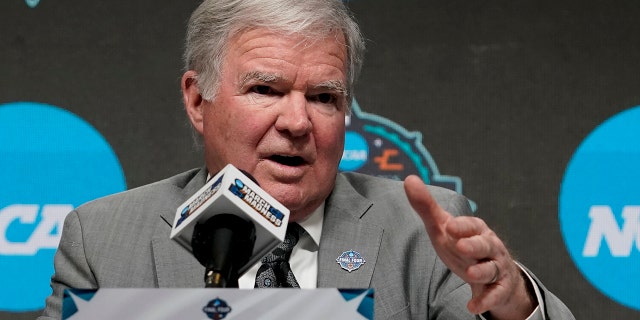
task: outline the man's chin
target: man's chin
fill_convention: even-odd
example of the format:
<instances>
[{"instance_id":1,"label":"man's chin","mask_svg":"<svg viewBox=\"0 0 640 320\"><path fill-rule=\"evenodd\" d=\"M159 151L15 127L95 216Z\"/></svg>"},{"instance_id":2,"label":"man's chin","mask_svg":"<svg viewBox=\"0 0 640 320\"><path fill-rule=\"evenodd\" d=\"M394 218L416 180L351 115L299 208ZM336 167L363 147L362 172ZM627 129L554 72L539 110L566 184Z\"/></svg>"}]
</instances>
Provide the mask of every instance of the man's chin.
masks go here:
<instances>
[{"instance_id":1,"label":"man's chin","mask_svg":"<svg viewBox=\"0 0 640 320\"><path fill-rule=\"evenodd\" d=\"M299 221L303 220L310 214L320 205L321 201L313 200L306 194L301 192L299 188L297 189L289 190L289 192L286 192L287 188L283 190L282 189L276 194L271 194L275 198L288 209L290 210L290 221Z\"/></svg>"},{"instance_id":2,"label":"man's chin","mask_svg":"<svg viewBox=\"0 0 640 320\"><path fill-rule=\"evenodd\" d=\"M284 183L280 181L268 180L261 187L268 193L287 208L291 213L291 218L295 221L299 221L304 219L316 209L328 196L331 190L332 186L328 186L320 181L315 180L312 182L301 180L294 183Z\"/></svg>"}]
</instances>

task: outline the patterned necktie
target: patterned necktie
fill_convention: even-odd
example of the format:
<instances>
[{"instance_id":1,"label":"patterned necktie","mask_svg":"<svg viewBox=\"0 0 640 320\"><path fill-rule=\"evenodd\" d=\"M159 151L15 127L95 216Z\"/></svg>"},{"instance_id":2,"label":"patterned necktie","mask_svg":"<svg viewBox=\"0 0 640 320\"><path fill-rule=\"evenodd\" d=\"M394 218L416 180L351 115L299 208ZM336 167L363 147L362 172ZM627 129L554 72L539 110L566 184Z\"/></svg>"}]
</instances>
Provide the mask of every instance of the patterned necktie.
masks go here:
<instances>
[{"instance_id":1,"label":"patterned necktie","mask_svg":"<svg viewBox=\"0 0 640 320\"><path fill-rule=\"evenodd\" d=\"M300 234L305 231L296 223L289 223L284 241L262 259L262 264L257 272L255 282L255 288L280 288L284 287L299 288L298 283L290 267L289 260L292 251L299 239Z\"/></svg>"}]
</instances>

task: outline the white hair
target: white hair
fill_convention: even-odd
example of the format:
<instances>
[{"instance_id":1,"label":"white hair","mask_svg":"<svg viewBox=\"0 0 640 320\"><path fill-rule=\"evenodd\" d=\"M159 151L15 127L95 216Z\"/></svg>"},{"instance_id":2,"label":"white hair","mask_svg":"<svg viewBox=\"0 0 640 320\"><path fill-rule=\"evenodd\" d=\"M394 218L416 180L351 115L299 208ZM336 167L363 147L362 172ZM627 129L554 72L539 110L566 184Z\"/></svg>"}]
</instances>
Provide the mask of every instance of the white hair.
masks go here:
<instances>
[{"instance_id":1,"label":"white hair","mask_svg":"<svg viewBox=\"0 0 640 320\"><path fill-rule=\"evenodd\" d=\"M233 36L250 28L263 28L288 35L295 34L310 39L321 39L341 31L344 36L347 53L347 97L349 106L353 97L353 88L362 63L364 52L364 40L357 25L342 0L205 0L193 13L189 21L187 32L184 59L186 70L194 70L197 74L197 85L204 99L212 100L218 91L223 61L227 50L228 43Z\"/></svg>"}]
</instances>

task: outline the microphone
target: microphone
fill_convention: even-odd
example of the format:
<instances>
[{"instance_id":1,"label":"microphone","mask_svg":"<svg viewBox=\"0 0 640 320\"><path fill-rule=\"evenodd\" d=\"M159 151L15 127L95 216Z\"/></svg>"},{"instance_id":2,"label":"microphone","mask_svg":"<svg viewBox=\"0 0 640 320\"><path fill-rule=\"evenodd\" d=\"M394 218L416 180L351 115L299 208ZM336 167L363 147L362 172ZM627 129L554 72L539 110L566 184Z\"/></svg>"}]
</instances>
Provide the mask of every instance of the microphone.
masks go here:
<instances>
[{"instance_id":1,"label":"microphone","mask_svg":"<svg viewBox=\"0 0 640 320\"><path fill-rule=\"evenodd\" d=\"M289 210L266 192L251 178L230 164L229 164L207 182L203 187L177 208L170 238L192 253L205 268L205 287L238 287L237 278L284 240L289 217Z\"/></svg>"}]
</instances>

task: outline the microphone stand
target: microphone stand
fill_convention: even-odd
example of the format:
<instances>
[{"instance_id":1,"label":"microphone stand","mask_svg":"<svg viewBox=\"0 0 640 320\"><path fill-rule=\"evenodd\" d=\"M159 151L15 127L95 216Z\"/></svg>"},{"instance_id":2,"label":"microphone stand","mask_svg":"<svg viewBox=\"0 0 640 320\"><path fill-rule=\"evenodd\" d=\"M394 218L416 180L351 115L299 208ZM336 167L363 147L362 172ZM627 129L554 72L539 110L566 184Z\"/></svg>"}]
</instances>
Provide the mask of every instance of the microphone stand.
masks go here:
<instances>
[{"instance_id":1,"label":"microphone stand","mask_svg":"<svg viewBox=\"0 0 640 320\"><path fill-rule=\"evenodd\" d=\"M203 223L199 223L195 226L191 242L194 255L205 268L204 282L206 288L215 288L238 287L238 268L247 263L252 253L256 237L253 223L235 215L223 213L213 216Z\"/></svg>"}]
</instances>

